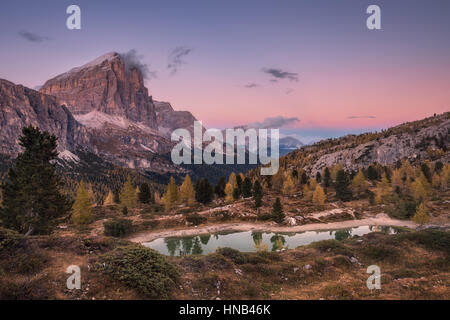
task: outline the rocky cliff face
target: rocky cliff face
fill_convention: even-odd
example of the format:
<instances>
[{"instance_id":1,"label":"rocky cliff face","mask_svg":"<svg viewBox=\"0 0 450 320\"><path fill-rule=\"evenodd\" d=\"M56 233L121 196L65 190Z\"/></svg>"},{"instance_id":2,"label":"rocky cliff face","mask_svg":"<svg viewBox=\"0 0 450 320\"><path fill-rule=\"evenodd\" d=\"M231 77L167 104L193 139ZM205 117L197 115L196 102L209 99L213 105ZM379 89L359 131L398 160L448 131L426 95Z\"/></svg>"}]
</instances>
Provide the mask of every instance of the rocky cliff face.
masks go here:
<instances>
[{"instance_id":1,"label":"rocky cliff face","mask_svg":"<svg viewBox=\"0 0 450 320\"><path fill-rule=\"evenodd\" d=\"M325 140L310 146L306 146L287 155L286 158L290 166L296 166L300 158L309 159L304 167L310 175L315 176L316 172L320 172L326 167L330 167L336 164L340 164L347 170L356 171L360 168L364 168L375 162L384 165L392 164L403 159L407 159L411 161L427 159L434 160L429 154L435 152L440 153L438 157L441 162L448 162L450 158L450 111L443 114L421 120L403 124L378 133L369 133L356 136L352 135L336 139Z\"/></svg>"},{"instance_id":2,"label":"rocky cliff face","mask_svg":"<svg viewBox=\"0 0 450 320\"><path fill-rule=\"evenodd\" d=\"M113 52L104 55L85 65L78 67L47 81L39 91L43 93L56 96L61 103L66 105L69 110L75 115L82 115L94 112L100 112L112 116L121 117L154 129L157 127L155 109L153 102L144 85L142 73L136 67L128 66L122 56L117 53Z\"/></svg>"},{"instance_id":3,"label":"rocky cliff face","mask_svg":"<svg viewBox=\"0 0 450 320\"><path fill-rule=\"evenodd\" d=\"M191 136L193 136L194 121L198 121L190 112L186 111L175 111L172 107L169 102L162 102L154 101L159 133L166 137L170 140L171 133L175 130L181 128L187 129L191 132Z\"/></svg>"},{"instance_id":4,"label":"rocky cliff face","mask_svg":"<svg viewBox=\"0 0 450 320\"><path fill-rule=\"evenodd\" d=\"M24 126L31 125L36 126L53 134L58 137L58 149L60 152L69 151L74 151L77 146L87 146L89 141L87 130L77 122L68 109L58 103L56 98L25 87L21 85L16 85L6 80L0 79L0 153L6 155L15 156L20 150L17 141Z\"/></svg>"}]
</instances>

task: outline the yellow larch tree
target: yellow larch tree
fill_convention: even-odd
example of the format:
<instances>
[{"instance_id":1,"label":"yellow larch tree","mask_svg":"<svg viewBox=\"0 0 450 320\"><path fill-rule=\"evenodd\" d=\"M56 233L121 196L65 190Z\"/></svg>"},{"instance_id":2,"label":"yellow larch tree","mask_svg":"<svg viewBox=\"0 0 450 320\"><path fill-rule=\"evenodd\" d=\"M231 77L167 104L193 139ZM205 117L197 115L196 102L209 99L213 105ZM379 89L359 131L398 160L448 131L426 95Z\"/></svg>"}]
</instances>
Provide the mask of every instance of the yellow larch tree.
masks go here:
<instances>
[{"instance_id":1,"label":"yellow larch tree","mask_svg":"<svg viewBox=\"0 0 450 320\"><path fill-rule=\"evenodd\" d=\"M320 185L317 185L313 194L312 200L315 205L322 208L324 206L326 198L326 196L323 190Z\"/></svg>"},{"instance_id":2,"label":"yellow larch tree","mask_svg":"<svg viewBox=\"0 0 450 320\"><path fill-rule=\"evenodd\" d=\"M184 202L188 205L192 205L194 203L195 199L195 192L189 175L186 175L186 176L180 188L180 200Z\"/></svg>"},{"instance_id":3,"label":"yellow larch tree","mask_svg":"<svg viewBox=\"0 0 450 320\"><path fill-rule=\"evenodd\" d=\"M136 190L133 186L130 175L128 177L123 187L119 197L120 197L120 202L122 206L126 206L128 210L129 209L134 208L137 206L138 196L136 192Z\"/></svg>"},{"instance_id":4,"label":"yellow larch tree","mask_svg":"<svg viewBox=\"0 0 450 320\"><path fill-rule=\"evenodd\" d=\"M93 218L93 210L92 205L93 207L92 199L86 186L84 182L85 181L81 181L77 189L77 194L74 202L72 208L73 212L72 213L72 221L77 224L88 224L92 222Z\"/></svg>"}]
</instances>

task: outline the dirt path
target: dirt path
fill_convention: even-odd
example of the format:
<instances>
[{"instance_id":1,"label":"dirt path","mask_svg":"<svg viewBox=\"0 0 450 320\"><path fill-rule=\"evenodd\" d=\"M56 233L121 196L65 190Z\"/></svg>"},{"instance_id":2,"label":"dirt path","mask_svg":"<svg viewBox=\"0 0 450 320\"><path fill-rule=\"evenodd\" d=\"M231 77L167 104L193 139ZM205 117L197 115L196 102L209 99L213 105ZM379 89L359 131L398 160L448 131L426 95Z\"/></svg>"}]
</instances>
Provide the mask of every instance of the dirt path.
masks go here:
<instances>
[{"instance_id":1,"label":"dirt path","mask_svg":"<svg viewBox=\"0 0 450 320\"><path fill-rule=\"evenodd\" d=\"M152 241L159 238L170 237L178 237L225 231L251 231L274 232L299 232L321 230L344 229L367 225L392 226L405 227L415 229L418 225L410 221L395 220L384 214L378 214L377 216L358 220L352 220L327 223L319 223L294 226L278 226L273 223L233 223L209 225L199 227L195 227L187 229L173 229L161 231L147 232L138 233L128 238L129 241L140 243Z\"/></svg>"}]
</instances>

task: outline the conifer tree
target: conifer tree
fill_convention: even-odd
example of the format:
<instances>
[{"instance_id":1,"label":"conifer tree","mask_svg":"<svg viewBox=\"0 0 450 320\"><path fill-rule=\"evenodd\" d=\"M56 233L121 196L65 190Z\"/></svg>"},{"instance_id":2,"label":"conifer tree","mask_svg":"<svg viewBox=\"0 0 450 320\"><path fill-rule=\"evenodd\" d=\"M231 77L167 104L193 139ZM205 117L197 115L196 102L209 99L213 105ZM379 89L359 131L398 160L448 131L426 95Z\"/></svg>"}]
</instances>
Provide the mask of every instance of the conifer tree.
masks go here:
<instances>
[{"instance_id":1,"label":"conifer tree","mask_svg":"<svg viewBox=\"0 0 450 320\"><path fill-rule=\"evenodd\" d=\"M195 200L203 204L207 204L211 202L213 198L214 194L213 189L208 180L208 179L205 178L198 180L195 187Z\"/></svg>"},{"instance_id":2,"label":"conifer tree","mask_svg":"<svg viewBox=\"0 0 450 320\"><path fill-rule=\"evenodd\" d=\"M174 177L171 177L167 188L167 192L165 193L164 198L165 210L168 211L173 208L174 205L178 202L179 198L179 191L175 181Z\"/></svg>"},{"instance_id":3,"label":"conifer tree","mask_svg":"<svg viewBox=\"0 0 450 320\"><path fill-rule=\"evenodd\" d=\"M418 207L416 212L412 219L414 222L421 225L427 223L430 219L430 218L427 212L427 209L424 203L421 203Z\"/></svg>"},{"instance_id":4,"label":"conifer tree","mask_svg":"<svg viewBox=\"0 0 450 320\"><path fill-rule=\"evenodd\" d=\"M257 208L261 207L262 203L263 191L262 187L259 181L257 180L256 180L253 186L253 198L255 202L255 208Z\"/></svg>"},{"instance_id":5,"label":"conifer tree","mask_svg":"<svg viewBox=\"0 0 450 320\"><path fill-rule=\"evenodd\" d=\"M109 206L114 205L114 195L111 190L110 190L107 195L103 203L104 206Z\"/></svg>"},{"instance_id":6,"label":"conifer tree","mask_svg":"<svg viewBox=\"0 0 450 320\"><path fill-rule=\"evenodd\" d=\"M320 172L318 170L316 174L316 179L317 183L321 183L322 177Z\"/></svg>"},{"instance_id":7,"label":"conifer tree","mask_svg":"<svg viewBox=\"0 0 450 320\"><path fill-rule=\"evenodd\" d=\"M327 166L324 170L324 187L327 188L332 184L330 184L331 180L330 182L331 179L330 172Z\"/></svg>"},{"instance_id":8,"label":"conifer tree","mask_svg":"<svg viewBox=\"0 0 450 320\"><path fill-rule=\"evenodd\" d=\"M310 201L312 198L312 192L309 187L308 184L305 184L303 188L303 197L305 200Z\"/></svg>"},{"instance_id":9,"label":"conifer tree","mask_svg":"<svg viewBox=\"0 0 450 320\"><path fill-rule=\"evenodd\" d=\"M227 183L225 188L226 200L228 202L232 202L233 200L233 193L234 189L231 183Z\"/></svg>"},{"instance_id":10,"label":"conifer tree","mask_svg":"<svg viewBox=\"0 0 450 320\"><path fill-rule=\"evenodd\" d=\"M273 220L278 223L282 223L284 221L285 215L283 211L283 208L279 198L277 197L273 205L273 206L272 212Z\"/></svg>"},{"instance_id":11,"label":"conifer tree","mask_svg":"<svg viewBox=\"0 0 450 320\"><path fill-rule=\"evenodd\" d=\"M186 176L180 188L180 198L182 202L183 200L186 204L191 205L194 203L195 199L195 192L191 182L191 179L189 175L186 175Z\"/></svg>"},{"instance_id":12,"label":"conifer tree","mask_svg":"<svg viewBox=\"0 0 450 320\"><path fill-rule=\"evenodd\" d=\"M232 172L229 177L228 184L229 182L232 186L234 188L232 189L237 188L238 184L237 186L236 176L234 172Z\"/></svg>"},{"instance_id":13,"label":"conifer tree","mask_svg":"<svg viewBox=\"0 0 450 320\"><path fill-rule=\"evenodd\" d=\"M153 202L152 195L150 188L148 184L149 183L142 183L140 186L138 196L139 202L146 204Z\"/></svg>"},{"instance_id":14,"label":"conifer tree","mask_svg":"<svg viewBox=\"0 0 450 320\"><path fill-rule=\"evenodd\" d=\"M295 190L295 186L293 178L291 175L288 175L285 181L284 180L283 189L283 194L288 195L289 195L293 194Z\"/></svg>"},{"instance_id":15,"label":"conifer tree","mask_svg":"<svg viewBox=\"0 0 450 320\"><path fill-rule=\"evenodd\" d=\"M313 196L312 200L315 205L322 208L324 206L326 198L325 194L323 190L320 186L321 185L317 185L313 194Z\"/></svg>"},{"instance_id":16,"label":"conifer tree","mask_svg":"<svg viewBox=\"0 0 450 320\"><path fill-rule=\"evenodd\" d=\"M245 177L242 186L242 194L244 198L247 198L252 196L252 183L250 179L251 178Z\"/></svg>"},{"instance_id":17,"label":"conifer tree","mask_svg":"<svg viewBox=\"0 0 450 320\"><path fill-rule=\"evenodd\" d=\"M214 190L216 195L220 198L226 197L224 196L226 195L225 193L226 183L227 185L225 178L223 177L221 177L217 183Z\"/></svg>"},{"instance_id":18,"label":"conifer tree","mask_svg":"<svg viewBox=\"0 0 450 320\"><path fill-rule=\"evenodd\" d=\"M359 170L358 172L352 180L351 185L352 192L358 195L365 193L368 188L368 184L362 170Z\"/></svg>"},{"instance_id":19,"label":"conifer tree","mask_svg":"<svg viewBox=\"0 0 450 320\"><path fill-rule=\"evenodd\" d=\"M161 197L159 192L157 191L155 191L154 194L154 199L155 203L160 204L162 203Z\"/></svg>"},{"instance_id":20,"label":"conifer tree","mask_svg":"<svg viewBox=\"0 0 450 320\"><path fill-rule=\"evenodd\" d=\"M131 178L129 175L124 185L120 194L120 202L122 205L127 207L128 209L135 208L137 205L138 195L137 197L136 190L132 184Z\"/></svg>"},{"instance_id":21,"label":"conifer tree","mask_svg":"<svg viewBox=\"0 0 450 320\"><path fill-rule=\"evenodd\" d=\"M242 177L240 174L236 176L237 188L238 192L238 196L239 198L242 194L242 184L243 182Z\"/></svg>"},{"instance_id":22,"label":"conifer tree","mask_svg":"<svg viewBox=\"0 0 450 320\"><path fill-rule=\"evenodd\" d=\"M93 215L92 200L84 182L85 181L81 181L77 189L77 194L75 200L72 207L73 212L72 215L72 221L77 224L87 224L91 223L93 219Z\"/></svg>"},{"instance_id":23,"label":"conifer tree","mask_svg":"<svg viewBox=\"0 0 450 320\"><path fill-rule=\"evenodd\" d=\"M10 169L2 187L3 193L3 207L0 211L0 220L5 227L28 235L49 233L56 224L56 219L70 210L70 202L60 191L61 183L60 179L56 174L53 162L57 157L57 138L47 132L43 132L32 126L22 128L22 134L19 138L19 145L23 148L23 152L18 154L14 166Z\"/></svg>"},{"instance_id":24,"label":"conifer tree","mask_svg":"<svg viewBox=\"0 0 450 320\"><path fill-rule=\"evenodd\" d=\"M120 194L117 190L113 192L114 198L113 197L114 203L119 204L120 202Z\"/></svg>"},{"instance_id":25,"label":"conifer tree","mask_svg":"<svg viewBox=\"0 0 450 320\"><path fill-rule=\"evenodd\" d=\"M341 200L344 201L350 201L352 198L352 193L349 187L350 183L349 178L346 172L342 169L341 169L337 172L336 177L336 182L335 186L336 192L336 197Z\"/></svg>"}]
</instances>

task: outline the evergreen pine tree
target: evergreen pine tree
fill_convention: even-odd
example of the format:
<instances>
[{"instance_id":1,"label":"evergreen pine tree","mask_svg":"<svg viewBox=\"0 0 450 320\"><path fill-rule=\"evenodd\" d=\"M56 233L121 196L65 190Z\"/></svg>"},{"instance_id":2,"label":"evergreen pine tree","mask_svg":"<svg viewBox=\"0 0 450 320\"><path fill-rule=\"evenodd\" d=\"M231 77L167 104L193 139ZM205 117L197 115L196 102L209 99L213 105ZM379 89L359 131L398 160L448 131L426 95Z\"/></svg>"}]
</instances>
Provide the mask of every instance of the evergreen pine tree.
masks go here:
<instances>
[{"instance_id":1,"label":"evergreen pine tree","mask_svg":"<svg viewBox=\"0 0 450 320\"><path fill-rule=\"evenodd\" d=\"M272 216L273 214L273 220L278 223L282 223L284 221L285 215L283 211L283 208L279 198L277 197L274 204L273 205Z\"/></svg>"},{"instance_id":2,"label":"evergreen pine tree","mask_svg":"<svg viewBox=\"0 0 450 320\"><path fill-rule=\"evenodd\" d=\"M55 171L53 162L57 157L57 138L47 132L43 132L32 126L22 128L22 135L19 139L19 145L25 149L17 156L14 166L10 169L3 185L3 207L0 212L0 220L5 227L27 234L38 234L49 233L56 224L56 219L70 210L70 202L60 191L61 182Z\"/></svg>"},{"instance_id":3,"label":"evergreen pine tree","mask_svg":"<svg viewBox=\"0 0 450 320\"><path fill-rule=\"evenodd\" d=\"M242 184L243 182L242 177L240 174L236 176L237 188L239 196L239 198L242 194Z\"/></svg>"},{"instance_id":4,"label":"evergreen pine tree","mask_svg":"<svg viewBox=\"0 0 450 320\"><path fill-rule=\"evenodd\" d=\"M252 196L252 183L250 179L251 178L246 177L245 178L242 184L242 194L244 198L247 198Z\"/></svg>"},{"instance_id":5,"label":"evergreen pine tree","mask_svg":"<svg viewBox=\"0 0 450 320\"><path fill-rule=\"evenodd\" d=\"M330 184L331 178L330 172L328 167L327 166L324 170L324 187L327 188L332 184Z\"/></svg>"},{"instance_id":6,"label":"evergreen pine tree","mask_svg":"<svg viewBox=\"0 0 450 320\"><path fill-rule=\"evenodd\" d=\"M142 183L140 186L138 196L139 202L146 204L153 202L152 195L150 188L148 184L149 183Z\"/></svg>"},{"instance_id":7,"label":"evergreen pine tree","mask_svg":"<svg viewBox=\"0 0 450 320\"><path fill-rule=\"evenodd\" d=\"M129 215L128 214L128 210L127 206L124 206L122 209L122 214L125 216Z\"/></svg>"},{"instance_id":8,"label":"evergreen pine tree","mask_svg":"<svg viewBox=\"0 0 450 320\"><path fill-rule=\"evenodd\" d=\"M77 224L88 224L92 222L93 216L92 199L84 182L85 181L81 181L78 187L77 191L77 195L74 203L72 207L73 212L72 215L72 221Z\"/></svg>"},{"instance_id":9,"label":"evergreen pine tree","mask_svg":"<svg viewBox=\"0 0 450 320\"><path fill-rule=\"evenodd\" d=\"M214 194L213 189L208 180L208 179L205 178L198 180L195 187L195 200L203 204L207 204L211 202L213 198Z\"/></svg>"},{"instance_id":10,"label":"evergreen pine tree","mask_svg":"<svg viewBox=\"0 0 450 320\"><path fill-rule=\"evenodd\" d=\"M322 177L320 172L318 170L316 174L316 179L317 183L321 183Z\"/></svg>"},{"instance_id":11,"label":"evergreen pine tree","mask_svg":"<svg viewBox=\"0 0 450 320\"><path fill-rule=\"evenodd\" d=\"M119 204L120 202L120 194L116 189L113 193L114 198L113 196L114 203Z\"/></svg>"},{"instance_id":12,"label":"evergreen pine tree","mask_svg":"<svg viewBox=\"0 0 450 320\"><path fill-rule=\"evenodd\" d=\"M259 181L257 180L256 180L253 186L253 198L255 202L255 208L257 208L261 207L262 203L263 191L262 187Z\"/></svg>"},{"instance_id":13,"label":"evergreen pine tree","mask_svg":"<svg viewBox=\"0 0 450 320\"><path fill-rule=\"evenodd\" d=\"M352 193L349 187L350 183L349 178L346 172L342 169L341 169L337 172L336 177L336 182L335 186L336 192L336 197L341 200L344 201L350 201L352 198Z\"/></svg>"},{"instance_id":14,"label":"evergreen pine tree","mask_svg":"<svg viewBox=\"0 0 450 320\"><path fill-rule=\"evenodd\" d=\"M225 193L226 183L227 185L225 178L223 177L221 177L217 183L214 190L216 195L220 198L226 197L224 196L226 195Z\"/></svg>"}]
</instances>

